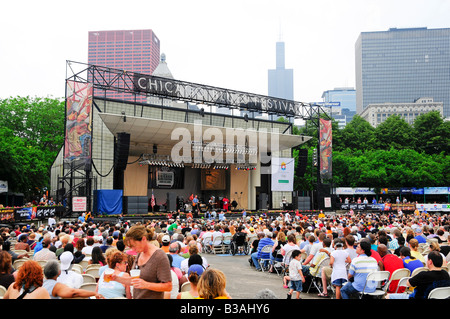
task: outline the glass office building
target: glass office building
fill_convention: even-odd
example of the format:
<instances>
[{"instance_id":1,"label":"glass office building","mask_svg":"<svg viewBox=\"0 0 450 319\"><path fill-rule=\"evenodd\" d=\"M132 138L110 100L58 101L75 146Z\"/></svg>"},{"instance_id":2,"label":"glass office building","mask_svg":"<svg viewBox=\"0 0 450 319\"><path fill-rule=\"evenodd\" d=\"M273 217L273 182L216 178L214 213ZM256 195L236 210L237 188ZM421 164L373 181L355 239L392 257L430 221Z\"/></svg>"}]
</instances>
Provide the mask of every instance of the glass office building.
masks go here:
<instances>
[{"instance_id":1,"label":"glass office building","mask_svg":"<svg viewBox=\"0 0 450 319\"><path fill-rule=\"evenodd\" d=\"M356 97L356 110L359 115L369 104L390 103L411 103L422 97L431 97L436 102L442 102L444 107L444 117L450 117L450 28L442 29L430 29L426 28L414 28L402 29L392 28L387 31L377 32L364 32L360 34L355 45Z\"/></svg>"},{"instance_id":2,"label":"glass office building","mask_svg":"<svg viewBox=\"0 0 450 319\"><path fill-rule=\"evenodd\" d=\"M352 87L343 87L330 90L324 91L322 95L323 102L326 104L339 104L337 105L332 105L331 112L334 119L338 121L340 128L345 127L345 125L351 121L356 113L356 90Z\"/></svg>"}]
</instances>

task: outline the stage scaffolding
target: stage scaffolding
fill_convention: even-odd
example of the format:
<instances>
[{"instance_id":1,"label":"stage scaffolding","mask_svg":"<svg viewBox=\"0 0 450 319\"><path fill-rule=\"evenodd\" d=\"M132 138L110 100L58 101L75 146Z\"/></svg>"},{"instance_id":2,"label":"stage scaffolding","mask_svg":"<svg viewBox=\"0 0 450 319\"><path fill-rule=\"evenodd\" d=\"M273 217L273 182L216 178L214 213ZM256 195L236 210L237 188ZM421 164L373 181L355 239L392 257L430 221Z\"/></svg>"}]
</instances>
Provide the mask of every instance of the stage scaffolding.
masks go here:
<instances>
[{"instance_id":1,"label":"stage scaffolding","mask_svg":"<svg viewBox=\"0 0 450 319\"><path fill-rule=\"evenodd\" d=\"M66 61L66 82L71 81L79 83L91 83L93 88L93 106L98 112L102 112L99 106L95 103L96 99L115 101L125 103L134 107L133 116L142 116L143 112L146 107L156 108L160 110L162 119L166 108L161 105L155 105L148 102L150 97L156 97L169 100L187 102L198 106L199 110L169 108L173 112L184 112L183 121L190 122L193 117L204 119L205 117L212 121L215 115L205 111L205 107L212 106L242 111L239 115L219 115L224 119L229 118L253 125L267 124L274 125L285 125L283 133L292 132L292 119L310 120L313 124L318 126L320 116L329 113L324 105L300 102L233 90L177 80L164 78L101 66L88 64L72 61ZM58 177L59 183L64 186L64 196L69 199L80 194L86 194L89 208L92 202L91 198L92 186L96 184L96 180L92 176L93 169L101 176L92 162L88 163L66 162L63 168L63 175ZM282 116L288 119L289 123L283 123L261 119L255 119L255 114L264 114ZM113 94L121 93L121 99L114 99Z\"/></svg>"}]
</instances>

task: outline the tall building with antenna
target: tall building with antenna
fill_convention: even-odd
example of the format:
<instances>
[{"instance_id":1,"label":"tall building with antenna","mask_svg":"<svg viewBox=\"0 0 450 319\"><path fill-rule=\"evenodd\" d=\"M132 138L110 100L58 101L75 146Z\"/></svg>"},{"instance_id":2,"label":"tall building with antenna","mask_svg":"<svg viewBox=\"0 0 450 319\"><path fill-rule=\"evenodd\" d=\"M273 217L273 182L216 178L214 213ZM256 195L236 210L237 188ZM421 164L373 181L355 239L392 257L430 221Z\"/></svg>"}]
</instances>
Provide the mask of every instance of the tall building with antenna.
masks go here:
<instances>
[{"instance_id":1,"label":"tall building with antenna","mask_svg":"<svg viewBox=\"0 0 450 319\"><path fill-rule=\"evenodd\" d=\"M281 40L276 42L276 69L268 69L268 95L273 97L282 98L290 100L294 100L293 87L293 69L285 69L285 43Z\"/></svg>"}]
</instances>

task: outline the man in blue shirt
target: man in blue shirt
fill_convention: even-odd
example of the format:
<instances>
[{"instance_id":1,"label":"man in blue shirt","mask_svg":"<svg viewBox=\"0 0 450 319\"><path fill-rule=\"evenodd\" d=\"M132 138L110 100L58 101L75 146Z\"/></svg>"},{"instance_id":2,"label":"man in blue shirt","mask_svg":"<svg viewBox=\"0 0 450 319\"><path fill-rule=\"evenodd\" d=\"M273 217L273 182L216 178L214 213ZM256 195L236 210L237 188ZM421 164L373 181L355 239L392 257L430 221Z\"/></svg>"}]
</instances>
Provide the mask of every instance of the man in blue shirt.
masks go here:
<instances>
[{"instance_id":1,"label":"man in blue shirt","mask_svg":"<svg viewBox=\"0 0 450 319\"><path fill-rule=\"evenodd\" d=\"M415 235L417 235L413 238L417 239L419 244L424 243L426 243L426 238L422 233L422 228L420 227L416 227L415 230Z\"/></svg>"},{"instance_id":2,"label":"man in blue shirt","mask_svg":"<svg viewBox=\"0 0 450 319\"><path fill-rule=\"evenodd\" d=\"M368 274L378 269L378 265L376 259L371 256L371 244L365 239L361 240L356 249L356 252L359 256L353 259L350 265L348 273L349 280L341 289L341 293L342 299L350 299L353 295L358 295L364 288ZM375 291L376 287L374 284L369 286L365 288L367 292L371 292Z\"/></svg>"},{"instance_id":3,"label":"man in blue shirt","mask_svg":"<svg viewBox=\"0 0 450 319\"><path fill-rule=\"evenodd\" d=\"M251 256L253 263L258 271L262 270L260 265L258 261L260 259L266 259L264 267L267 267L267 265L270 259L270 252L266 253L265 252L261 252L262 248L267 245L274 245L274 243L272 239L272 233L270 232L265 232L265 237L260 240L258 244L257 251L252 254Z\"/></svg>"},{"instance_id":4,"label":"man in blue shirt","mask_svg":"<svg viewBox=\"0 0 450 319\"><path fill-rule=\"evenodd\" d=\"M171 243L169 246L169 253L172 257L172 266L177 268L181 268L181 263L185 258L179 255L181 248L180 243L178 241Z\"/></svg>"}]
</instances>

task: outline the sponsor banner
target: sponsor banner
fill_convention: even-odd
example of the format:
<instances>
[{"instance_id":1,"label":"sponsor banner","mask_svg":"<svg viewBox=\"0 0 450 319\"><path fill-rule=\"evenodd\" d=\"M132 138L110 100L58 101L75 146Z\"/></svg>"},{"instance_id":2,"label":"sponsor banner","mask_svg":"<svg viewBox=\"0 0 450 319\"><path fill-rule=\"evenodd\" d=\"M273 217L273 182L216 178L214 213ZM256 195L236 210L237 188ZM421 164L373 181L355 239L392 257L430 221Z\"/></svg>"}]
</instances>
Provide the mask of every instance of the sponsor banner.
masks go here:
<instances>
[{"instance_id":1,"label":"sponsor banner","mask_svg":"<svg viewBox=\"0 0 450 319\"><path fill-rule=\"evenodd\" d=\"M422 212L425 210L428 212L450 212L450 204L446 203L442 204L422 204L418 203L420 204L416 204L416 208L421 212Z\"/></svg>"},{"instance_id":2,"label":"sponsor banner","mask_svg":"<svg viewBox=\"0 0 450 319\"><path fill-rule=\"evenodd\" d=\"M360 187L356 188L346 187L339 187L335 189L335 194L338 195L376 195L374 191L370 188L366 187Z\"/></svg>"},{"instance_id":3,"label":"sponsor banner","mask_svg":"<svg viewBox=\"0 0 450 319\"><path fill-rule=\"evenodd\" d=\"M38 206L36 207L25 207L10 209L13 210L14 220L26 220L43 219L51 217L55 217L57 212L61 212L64 208L60 206ZM3 209L2 212L3 215Z\"/></svg>"},{"instance_id":4,"label":"sponsor banner","mask_svg":"<svg viewBox=\"0 0 450 319\"><path fill-rule=\"evenodd\" d=\"M0 210L0 220L3 222L14 221L15 215L15 209L13 208L5 208Z\"/></svg>"},{"instance_id":5,"label":"sponsor banner","mask_svg":"<svg viewBox=\"0 0 450 319\"><path fill-rule=\"evenodd\" d=\"M85 212L87 209L87 197L73 197L72 200L72 211L75 212Z\"/></svg>"},{"instance_id":6,"label":"sponsor banner","mask_svg":"<svg viewBox=\"0 0 450 319\"><path fill-rule=\"evenodd\" d=\"M445 195L449 194L449 187L425 187L424 190L424 194L427 195Z\"/></svg>"},{"instance_id":7,"label":"sponsor banner","mask_svg":"<svg viewBox=\"0 0 450 319\"><path fill-rule=\"evenodd\" d=\"M360 211L370 210L389 211L389 210L396 211L401 210L404 211L413 211L417 208L421 213L425 210L428 212L450 212L450 204L446 203L442 204L391 204L387 203L379 204L359 204L354 203L350 204L340 204L339 207L340 210L349 210L351 209L355 211L357 210Z\"/></svg>"},{"instance_id":8,"label":"sponsor banner","mask_svg":"<svg viewBox=\"0 0 450 319\"><path fill-rule=\"evenodd\" d=\"M424 193L424 188L416 188L412 187L410 188L401 188L400 190L400 194L405 195L411 194L412 195L423 195Z\"/></svg>"},{"instance_id":9,"label":"sponsor banner","mask_svg":"<svg viewBox=\"0 0 450 319\"><path fill-rule=\"evenodd\" d=\"M272 184L271 191L293 191L293 188L295 160L294 158L272 158L271 165L272 174L271 177Z\"/></svg>"},{"instance_id":10,"label":"sponsor banner","mask_svg":"<svg viewBox=\"0 0 450 319\"><path fill-rule=\"evenodd\" d=\"M4 181L0 180L0 193L7 192L8 192L8 181Z\"/></svg>"}]
</instances>

